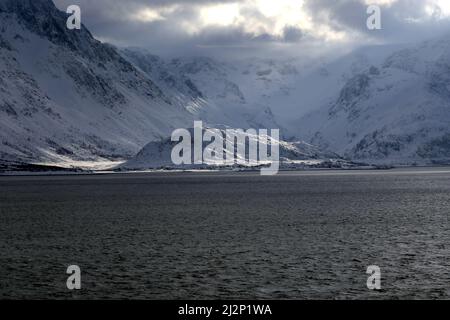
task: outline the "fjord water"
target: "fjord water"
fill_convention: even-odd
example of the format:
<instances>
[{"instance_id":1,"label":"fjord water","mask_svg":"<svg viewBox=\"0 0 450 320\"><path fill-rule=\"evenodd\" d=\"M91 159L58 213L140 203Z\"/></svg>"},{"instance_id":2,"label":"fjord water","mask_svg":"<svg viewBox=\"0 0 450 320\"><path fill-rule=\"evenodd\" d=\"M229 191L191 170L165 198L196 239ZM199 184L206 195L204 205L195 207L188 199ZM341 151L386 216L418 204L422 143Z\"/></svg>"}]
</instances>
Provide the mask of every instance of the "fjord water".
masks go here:
<instances>
[{"instance_id":1,"label":"fjord water","mask_svg":"<svg viewBox=\"0 0 450 320\"><path fill-rule=\"evenodd\" d=\"M336 171L284 172L272 177L263 177L256 173L154 173L60 176L0 177L0 298L79 298L200 299L223 298L325 299L450 298L450 226L450 168L417 168L376 171ZM66 268L73 264L80 265L82 276L82 290L73 292L66 289ZM366 269L370 264L381 267L382 291L368 291Z\"/></svg>"}]
</instances>

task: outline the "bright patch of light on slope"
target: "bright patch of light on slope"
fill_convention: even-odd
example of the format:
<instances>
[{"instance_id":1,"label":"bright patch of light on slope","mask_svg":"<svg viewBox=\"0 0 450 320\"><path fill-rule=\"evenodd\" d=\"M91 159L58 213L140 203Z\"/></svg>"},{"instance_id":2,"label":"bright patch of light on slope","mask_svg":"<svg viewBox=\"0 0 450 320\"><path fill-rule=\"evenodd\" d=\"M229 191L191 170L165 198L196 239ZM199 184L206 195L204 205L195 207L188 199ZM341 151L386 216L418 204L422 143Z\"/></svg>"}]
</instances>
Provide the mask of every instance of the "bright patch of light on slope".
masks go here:
<instances>
[{"instance_id":1,"label":"bright patch of light on slope","mask_svg":"<svg viewBox=\"0 0 450 320\"><path fill-rule=\"evenodd\" d=\"M108 170L113 168L124 163L126 161L114 161L99 157L98 159L91 161L82 161L74 160L68 157L57 154L48 150L41 149L42 152L47 154L52 161L34 163L38 165L51 166L58 166L58 167L71 169L75 168L85 170Z\"/></svg>"}]
</instances>

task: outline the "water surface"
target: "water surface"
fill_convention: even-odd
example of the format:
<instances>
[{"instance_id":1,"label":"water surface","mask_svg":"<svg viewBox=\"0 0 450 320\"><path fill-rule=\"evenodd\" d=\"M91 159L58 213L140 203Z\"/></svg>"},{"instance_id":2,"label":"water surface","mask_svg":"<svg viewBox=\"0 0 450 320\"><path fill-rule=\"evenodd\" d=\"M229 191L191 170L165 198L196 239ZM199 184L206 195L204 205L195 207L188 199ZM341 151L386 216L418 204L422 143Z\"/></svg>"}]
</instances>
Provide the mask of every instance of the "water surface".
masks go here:
<instances>
[{"instance_id":1,"label":"water surface","mask_svg":"<svg viewBox=\"0 0 450 320\"><path fill-rule=\"evenodd\" d=\"M75 298L195 299L268 299L315 299L450 298L450 234L449 225L450 203L450 169L443 168L417 169L380 171L337 171L285 172L273 177L263 177L256 173L161 173L67 176L0 177L0 298L17 299ZM72 264L80 265L82 272L82 291L67 291L65 269ZM366 268L370 265L378 265L382 272L382 291L368 291Z\"/></svg>"}]
</instances>

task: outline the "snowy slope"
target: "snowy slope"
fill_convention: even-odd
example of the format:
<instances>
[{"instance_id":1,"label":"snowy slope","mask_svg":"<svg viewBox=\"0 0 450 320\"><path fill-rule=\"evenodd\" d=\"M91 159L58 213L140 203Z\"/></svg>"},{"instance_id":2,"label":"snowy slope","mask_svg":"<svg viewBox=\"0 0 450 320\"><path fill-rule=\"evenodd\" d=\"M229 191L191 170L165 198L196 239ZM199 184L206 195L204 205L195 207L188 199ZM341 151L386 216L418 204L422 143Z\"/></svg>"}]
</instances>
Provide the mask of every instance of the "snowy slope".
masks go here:
<instances>
[{"instance_id":1,"label":"snowy slope","mask_svg":"<svg viewBox=\"0 0 450 320\"><path fill-rule=\"evenodd\" d=\"M175 87L178 92L182 92L180 101L190 101L191 109L198 118L207 119L209 123L233 126L237 128L280 128L284 138L295 137L296 123L292 120L297 119L308 111L319 107L336 95L347 80L355 74L364 70L370 63L379 61L393 49L385 47L360 49L353 54L339 60L328 58L331 62L323 58L306 61L292 58L279 60L258 58L227 61L220 61L207 57L186 57L169 60L165 60L142 49L132 48L121 50L123 56L144 72L165 91Z\"/></svg>"},{"instance_id":2,"label":"snowy slope","mask_svg":"<svg viewBox=\"0 0 450 320\"><path fill-rule=\"evenodd\" d=\"M185 57L174 59L166 59L153 55L144 49L136 48L121 49L122 55L145 73L166 92L170 92L183 105L188 104L188 109L198 119L203 119L216 126L227 125L237 128L283 128L277 121L269 105L253 105L254 98L249 91L255 91L255 82L245 83L240 77L242 70L245 70L246 64L229 63L206 57ZM256 88L261 90L259 96L264 92L264 88Z\"/></svg>"},{"instance_id":3,"label":"snowy slope","mask_svg":"<svg viewBox=\"0 0 450 320\"><path fill-rule=\"evenodd\" d=\"M319 57L315 59L305 60L293 58L267 59L257 58L226 61L219 61L209 58L199 57L174 59L170 62L170 66L175 73L189 77L196 86L202 92L205 99L217 106L231 118L240 118L253 127L280 128L285 138L297 137L297 120L308 112L319 108L333 99L339 92L345 82L371 65L380 63L398 47L391 46L375 46L363 48L343 57ZM234 124L239 125L235 119Z\"/></svg>"},{"instance_id":4,"label":"snowy slope","mask_svg":"<svg viewBox=\"0 0 450 320\"><path fill-rule=\"evenodd\" d=\"M446 163L450 161L450 37L432 40L410 48L397 51L378 65L367 66L366 70L355 75L347 81L331 103L325 105L318 111L313 112L297 122L299 134L309 141L356 160L370 161L376 163L411 164Z\"/></svg>"},{"instance_id":5,"label":"snowy slope","mask_svg":"<svg viewBox=\"0 0 450 320\"><path fill-rule=\"evenodd\" d=\"M175 128L182 127L192 123L193 116L186 108L173 102L153 81L127 61L113 48L94 39L84 26L81 30L69 30L65 27L67 15L57 10L51 0L0 0L0 159L39 162L55 162L79 160L95 160L130 157L151 140L168 134Z\"/></svg>"}]
</instances>

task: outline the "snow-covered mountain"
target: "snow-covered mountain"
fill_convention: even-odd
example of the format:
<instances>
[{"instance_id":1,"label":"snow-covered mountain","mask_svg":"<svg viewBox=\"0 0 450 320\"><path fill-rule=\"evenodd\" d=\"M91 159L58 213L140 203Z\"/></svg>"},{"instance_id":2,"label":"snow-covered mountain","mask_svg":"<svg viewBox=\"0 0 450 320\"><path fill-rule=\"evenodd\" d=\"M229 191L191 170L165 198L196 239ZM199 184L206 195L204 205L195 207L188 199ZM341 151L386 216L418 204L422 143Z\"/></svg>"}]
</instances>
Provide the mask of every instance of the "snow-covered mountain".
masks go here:
<instances>
[{"instance_id":1,"label":"snow-covered mountain","mask_svg":"<svg viewBox=\"0 0 450 320\"><path fill-rule=\"evenodd\" d=\"M84 26L79 30L67 30L66 25L67 14L58 10L51 0L0 0L0 160L40 163L83 163L130 159L145 146L161 146L174 129L191 127L194 120L202 120L211 127L252 128L279 128L282 140L305 141L357 161L380 163L413 163L448 162L450 158L450 133L448 128L450 88L450 37L429 41L414 47L403 49L386 46L363 48L330 62L322 58L305 61L294 59L244 59L225 62L206 57L188 57L165 59L138 48L119 49L96 40ZM315 153L325 155L317 149Z\"/></svg>"},{"instance_id":2,"label":"snow-covered mountain","mask_svg":"<svg viewBox=\"0 0 450 320\"><path fill-rule=\"evenodd\" d=\"M283 136L289 138L296 136L298 118L308 111L316 109L336 96L346 81L365 69L372 63L378 63L394 49L387 46L381 46L361 49L351 54L338 59L322 58L305 61L297 59L264 59L260 58L220 61L207 57L188 57L166 60L138 48L120 50L124 57L146 73L160 88L177 88L177 92L183 92L180 101L194 100L190 107L211 123L226 124L241 128L280 128Z\"/></svg>"},{"instance_id":3,"label":"snow-covered mountain","mask_svg":"<svg viewBox=\"0 0 450 320\"><path fill-rule=\"evenodd\" d=\"M323 106L319 111L315 111L298 121L298 134L312 143L322 146L354 160L377 163L402 164L450 163L450 36L425 42L419 45L395 52L381 63L367 66L365 70L347 80L332 102Z\"/></svg>"},{"instance_id":4,"label":"snow-covered mountain","mask_svg":"<svg viewBox=\"0 0 450 320\"><path fill-rule=\"evenodd\" d=\"M96 40L83 25L81 30L66 29L67 14L58 10L51 0L0 0L0 160L54 163L66 163L130 158L149 142L169 135L176 128L189 127L194 120L203 120L208 123L246 128L253 127L279 128L269 108L258 110L249 110L237 85L228 80L221 63L207 58L193 58L167 61L139 50L120 50Z\"/></svg>"},{"instance_id":5,"label":"snow-covered mountain","mask_svg":"<svg viewBox=\"0 0 450 320\"><path fill-rule=\"evenodd\" d=\"M119 170L174 169L182 169L209 168L209 169L230 167L239 168L237 167L245 168L257 167L261 164L258 162L249 162L245 165L239 165L236 159L233 165L214 162L199 165L191 164L187 164L175 165L171 158L172 151L179 142L173 142L169 136L168 138L157 141L153 141L148 144L132 159L118 166ZM288 142L282 140L278 140L279 147L280 165L280 169L313 167L318 168L341 168L357 166L357 164L344 160L336 154L331 152L326 152L312 145L302 141ZM227 143L233 143L227 135L225 128L220 129L223 139L223 149L218 151L228 158L237 159L238 154L230 155L226 147ZM252 142L258 145L258 136L252 135L248 135L245 141L246 158L248 162L248 154L249 146ZM194 152L193 148L194 142L194 131L190 128L191 138L191 163L193 163ZM203 142L203 149L213 152L213 149L209 146L210 142ZM271 146L264 140L259 142L265 145L266 150L271 150ZM212 132L209 127L203 129L202 134L208 131ZM242 141L238 142L239 145Z\"/></svg>"},{"instance_id":6,"label":"snow-covered mountain","mask_svg":"<svg viewBox=\"0 0 450 320\"><path fill-rule=\"evenodd\" d=\"M212 124L233 126L237 128L282 128L282 124L278 123L269 105L254 105L255 97L248 91L255 91L256 81L243 82L241 78L241 72L244 72L246 65L241 62L232 63L221 61L208 57L185 57L173 59L166 59L156 56L141 48L128 48L120 50L124 57L145 73L166 92L170 92L181 105L188 105L188 109L198 117ZM265 91L261 89L260 94ZM285 133L286 129L281 131Z\"/></svg>"},{"instance_id":7,"label":"snow-covered mountain","mask_svg":"<svg viewBox=\"0 0 450 320\"><path fill-rule=\"evenodd\" d=\"M76 160L93 160L130 157L151 140L168 134L174 129L192 122L193 116L185 107L173 103L172 97L167 95L148 77L123 58L115 49L94 39L85 26L80 30L70 30L66 28L67 15L56 9L51 0L0 0L0 158L6 160L54 162Z\"/></svg>"}]
</instances>

